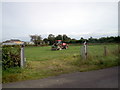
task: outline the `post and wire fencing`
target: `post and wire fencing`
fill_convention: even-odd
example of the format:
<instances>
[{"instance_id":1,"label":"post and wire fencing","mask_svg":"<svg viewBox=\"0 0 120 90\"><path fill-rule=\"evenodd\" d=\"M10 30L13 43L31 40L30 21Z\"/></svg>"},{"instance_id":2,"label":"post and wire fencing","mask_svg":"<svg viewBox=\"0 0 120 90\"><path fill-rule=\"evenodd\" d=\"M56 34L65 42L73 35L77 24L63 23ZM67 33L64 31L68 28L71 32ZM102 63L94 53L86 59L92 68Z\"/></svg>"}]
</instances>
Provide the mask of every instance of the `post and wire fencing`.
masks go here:
<instances>
[{"instance_id":1,"label":"post and wire fencing","mask_svg":"<svg viewBox=\"0 0 120 90\"><path fill-rule=\"evenodd\" d=\"M120 53L119 45L115 44L89 44L91 43L88 44L86 40L81 47L80 51L80 55L82 59L87 60L85 59L93 58L93 59L97 57L97 58L100 57L98 58L103 57L112 56L116 55Z\"/></svg>"}]
</instances>

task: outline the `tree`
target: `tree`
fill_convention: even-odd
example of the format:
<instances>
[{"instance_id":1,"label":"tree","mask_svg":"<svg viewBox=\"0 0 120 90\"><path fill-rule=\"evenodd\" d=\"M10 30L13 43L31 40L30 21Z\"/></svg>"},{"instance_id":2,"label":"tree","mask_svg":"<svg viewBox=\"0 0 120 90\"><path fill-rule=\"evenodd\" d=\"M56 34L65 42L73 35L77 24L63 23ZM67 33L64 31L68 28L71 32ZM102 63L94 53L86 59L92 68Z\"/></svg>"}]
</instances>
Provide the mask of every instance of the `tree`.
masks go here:
<instances>
[{"instance_id":1,"label":"tree","mask_svg":"<svg viewBox=\"0 0 120 90\"><path fill-rule=\"evenodd\" d=\"M63 36L61 35L59 35L55 37L55 40L63 40Z\"/></svg>"},{"instance_id":2,"label":"tree","mask_svg":"<svg viewBox=\"0 0 120 90\"><path fill-rule=\"evenodd\" d=\"M48 39L46 38L45 38L42 40L46 43L48 43Z\"/></svg>"},{"instance_id":3,"label":"tree","mask_svg":"<svg viewBox=\"0 0 120 90\"><path fill-rule=\"evenodd\" d=\"M44 43L48 45L49 44L49 40L46 38L43 39L44 42L46 42Z\"/></svg>"},{"instance_id":4,"label":"tree","mask_svg":"<svg viewBox=\"0 0 120 90\"><path fill-rule=\"evenodd\" d=\"M103 37L99 38L99 43L103 43L106 42L106 37Z\"/></svg>"},{"instance_id":5,"label":"tree","mask_svg":"<svg viewBox=\"0 0 120 90\"><path fill-rule=\"evenodd\" d=\"M54 40L62 40L64 42L69 43L71 39L71 38L66 35L67 34L60 35L60 34L54 38L56 39Z\"/></svg>"},{"instance_id":6,"label":"tree","mask_svg":"<svg viewBox=\"0 0 120 90\"><path fill-rule=\"evenodd\" d=\"M51 46L55 41L55 36L53 34L49 34L48 36L48 40Z\"/></svg>"},{"instance_id":7,"label":"tree","mask_svg":"<svg viewBox=\"0 0 120 90\"><path fill-rule=\"evenodd\" d=\"M70 40L70 43L76 43L76 39L74 38Z\"/></svg>"},{"instance_id":8,"label":"tree","mask_svg":"<svg viewBox=\"0 0 120 90\"><path fill-rule=\"evenodd\" d=\"M93 43L97 43L98 40L95 38L90 37L88 40L88 42Z\"/></svg>"},{"instance_id":9,"label":"tree","mask_svg":"<svg viewBox=\"0 0 120 90\"><path fill-rule=\"evenodd\" d=\"M69 43L71 39L71 38L64 34L63 37L63 42Z\"/></svg>"},{"instance_id":10,"label":"tree","mask_svg":"<svg viewBox=\"0 0 120 90\"><path fill-rule=\"evenodd\" d=\"M116 36L118 37L114 37L114 42L119 43L120 43L120 36Z\"/></svg>"},{"instance_id":11,"label":"tree","mask_svg":"<svg viewBox=\"0 0 120 90\"><path fill-rule=\"evenodd\" d=\"M35 45L37 46L41 44L42 40L42 39L41 35L30 35L31 41L34 42Z\"/></svg>"},{"instance_id":12,"label":"tree","mask_svg":"<svg viewBox=\"0 0 120 90\"><path fill-rule=\"evenodd\" d=\"M85 40L82 36L79 41L81 42L79 43L83 43L87 40L86 39Z\"/></svg>"}]
</instances>

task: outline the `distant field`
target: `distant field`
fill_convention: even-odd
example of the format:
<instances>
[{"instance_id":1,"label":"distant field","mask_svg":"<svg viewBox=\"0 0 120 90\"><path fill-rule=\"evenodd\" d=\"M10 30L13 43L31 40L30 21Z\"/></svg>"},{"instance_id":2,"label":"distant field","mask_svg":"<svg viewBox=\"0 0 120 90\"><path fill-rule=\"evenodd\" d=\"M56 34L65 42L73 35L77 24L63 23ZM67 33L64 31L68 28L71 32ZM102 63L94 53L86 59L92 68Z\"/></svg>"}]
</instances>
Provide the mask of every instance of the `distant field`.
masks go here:
<instances>
[{"instance_id":1,"label":"distant field","mask_svg":"<svg viewBox=\"0 0 120 90\"><path fill-rule=\"evenodd\" d=\"M75 55L78 55L79 56L81 52L82 45L78 46L78 45L76 46L68 46L70 47L66 50L55 51L51 51L51 47L50 46L46 47L26 47L25 50L25 55L27 60L30 61L39 61L54 60L61 60L66 59L70 60L68 59L73 59ZM104 53L104 46L106 46L108 50L108 53L112 52L110 51L114 51L116 50L117 52L118 46L119 45L91 45L89 46L88 47L88 56L89 54L93 56L94 56L98 55L96 56L102 56Z\"/></svg>"},{"instance_id":2,"label":"distant field","mask_svg":"<svg viewBox=\"0 0 120 90\"><path fill-rule=\"evenodd\" d=\"M119 61L118 54L118 46L117 44L113 44L111 45L106 45L107 48L107 56L104 56L104 47L105 45L89 45L88 48L88 58L89 59L85 60L82 59L80 54L81 52L82 45L75 45L77 46L72 45L66 50L55 51L51 51L51 47L50 46L44 47L25 47L25 52L26 62L26 68L22 69L18 68L12 68L5 71L3 71L3 83L10 82L20 81L22 80L37 79L44 78L49 76L53 76L65 73L69 73L79 71L84 72L82 71L86 71L98 69L115 66L119 65L118 64L118 59Z\"/></svg>"},{"instance_id":3,"label":"distant field","mask_svg":"<svg viewBox=\"0 0 120 90\"><path fill-rule=\"evenodd\" d=\"M72 58L73 58L74 53L75 54L79 55L80 53L80 46L70 46L69 49L65 50L53 51L51 51L51 47L49 46L47 47L26 47L25 50L25 55L27 60L30 61L39 61L54 60L59 60L68 59L68 60Z\"/></svg>"}]
</instances>

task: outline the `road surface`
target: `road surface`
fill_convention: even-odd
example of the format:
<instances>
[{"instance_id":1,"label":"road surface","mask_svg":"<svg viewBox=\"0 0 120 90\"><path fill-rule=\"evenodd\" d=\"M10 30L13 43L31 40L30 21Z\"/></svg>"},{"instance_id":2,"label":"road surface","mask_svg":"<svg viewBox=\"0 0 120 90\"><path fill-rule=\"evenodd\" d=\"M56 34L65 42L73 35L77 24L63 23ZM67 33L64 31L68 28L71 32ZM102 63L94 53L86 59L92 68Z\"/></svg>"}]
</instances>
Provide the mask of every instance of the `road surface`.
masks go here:
<instances>
[{"instance_id":1,"label":"road surface","mask_svg":"<svg viewBox=\"0 0 120 90\"><path fill-rule=\"evenodd\" d=\"M69 74L65 74L57 76L47 78L43 79L35 80L30 80L18 82L3 84L3 88L118 88L118 67L114 67L105 69L91 71L85 72L78 72Z\"/></svg>"}]
</instances>

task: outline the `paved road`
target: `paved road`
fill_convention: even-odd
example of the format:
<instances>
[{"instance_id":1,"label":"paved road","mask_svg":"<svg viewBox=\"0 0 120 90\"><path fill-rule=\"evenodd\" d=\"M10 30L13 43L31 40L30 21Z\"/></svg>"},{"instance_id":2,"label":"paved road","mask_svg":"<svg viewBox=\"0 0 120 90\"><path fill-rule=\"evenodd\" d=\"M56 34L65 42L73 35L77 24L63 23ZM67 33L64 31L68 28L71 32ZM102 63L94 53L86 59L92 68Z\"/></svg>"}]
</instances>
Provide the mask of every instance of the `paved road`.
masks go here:
<instances>
[{"instance_id":1,"label":"paved road","mask_svg":"<svg viewBox=\"0 0 120 90\"><path fill-rule=\"evenodd\" d=\"M47 78L43 79L35 80L30 80L18 82L13 83L3 84L3 88L118 88L118 67L114 67L110 68L98 70L86 72L78 72L69 74L65 74L57 76Z\"/></svg>"}]
</instances>

